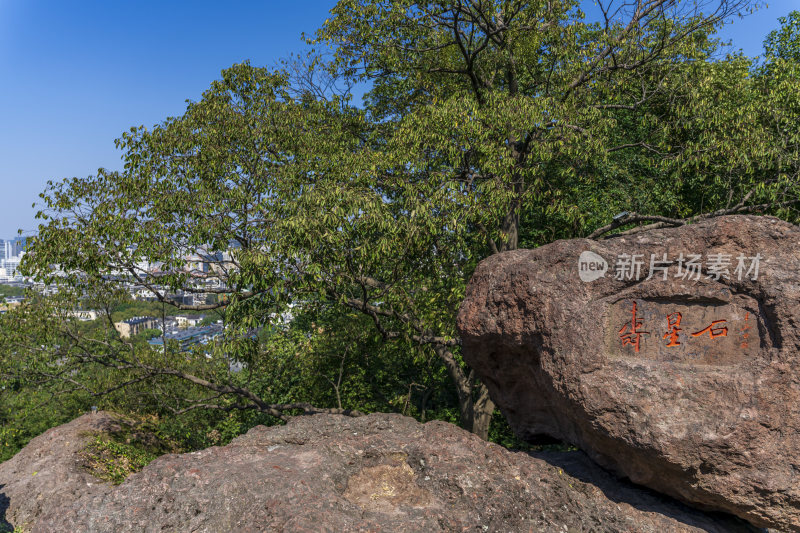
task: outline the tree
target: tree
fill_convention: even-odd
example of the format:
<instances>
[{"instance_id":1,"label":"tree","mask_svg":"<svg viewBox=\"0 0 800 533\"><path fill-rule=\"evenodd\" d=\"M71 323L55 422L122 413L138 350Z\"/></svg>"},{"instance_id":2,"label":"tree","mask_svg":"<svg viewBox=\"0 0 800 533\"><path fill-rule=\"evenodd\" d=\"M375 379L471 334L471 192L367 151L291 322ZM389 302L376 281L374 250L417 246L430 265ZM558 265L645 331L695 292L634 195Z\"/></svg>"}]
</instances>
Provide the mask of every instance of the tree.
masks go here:
<instances>
[{"instance_id":1,"label":"tree","mask_svg":"<svg viewBox=\"0 0 800 533\"><path fill-rule=\"evenodd\" d=\"M254 341L254 331L273 328L272 318L287 311L287 303L299 304L293 313L310 311L319 290L328 299L309 250L302 226L319 216L320 229L330 222L324 210L296 217L302 190L309 187L308 173L336 165L313 150L304 155L303 147L321 148L320 129L333 125L323 138L335 144L334 128L358 123L358 114L348 109L345 113L334 104L290 99L282 76L244 64L233 67L181 117L165 122L153 131L133 130L119 141L126 149L126 170L121 173L100 172L96 177L52 183L44 196L47 208L40 216L47 222L29 249L25 264L45 282L62 284L60 300L26 308L24 312L45 317L35 323L56 335L38 361L26 359L13 369L12 378L62 378L88 366L116 373L118 382L95 382L91 386L70 378L70 387L98 396L141 383L151 383L162 398L160 407L180 414L195 408L252 409L281 418L294 411L359 414L349 408L318 408L307 403L316 396L306 382L316 362L289 349L294 343L311 352L312 347L282 333L263 336L262 345ZM159 314L172 315L176 309L218 311L227 324L225 339L209 357L186 356L168 342L164 354L149 353L147 346L118 339L110 323L124 309L131 314L123 286L132 282L150 288L164 306ZM84 331L58 313L88 299L105 313L103 330ZM217 298L190 305L177 296L177 292L214 294ZM22 352L28 338L11 338L2 344L10 351ZM294 392L264 382L264 375L297 386ZM334 381L339 400L349 383L340 374ZM187 257L199 256L204 266L187 268ZM8 331L17 331L21 314L9 318ZM387 360L380 351L371 357L372 364ZM424 376L408 375L408 383L424 382ZM381 387L392 377L389 363ZM245 369L230 376L231 364ZM357 143L359 139L348 132L347 142ZM297 360L306 361L307 369L297 367ZM355 354L352 360L363 360L363 354Z\"/></svg>"},{"instance_id":2,"label":"tree","mask_svg":"<svg viewBox=\"0 0 800 533\"><path fill-rule=\"evenodd\" d=\"M675 105L672 91L693 77L692 63L707 64L715 47L710 36L722 19L748 7L746 2L690 2L638 1L623 3L601 2L602 21L587 24L577 2L387 1L341 0L312 43L330 45L336 57L330 68L340 76L373 84L365 105L374 129L375 183L412 223L434 235L427 255L438 258L439 279L467 279L475 263L488 255L518 248L521 238L536 246L558 236L580 236L588 225L611 218L613 206L636 197L648 198L656 184L672 205L692 214L698 204L681 205L681 195L670 190L675 173L700 160L700 150L671 150L667 143L683 135L683 124L698 107ZM359 291L346 294L349 305L370 314L388 338L404 327L413 327L442 359L460 395L461 425L485 436L493 406L484 386L460 362L453 324L456 306L439 300L427 308L449 309L449 316L430 322L420 307L426 301L412 270L396 264L389 279L354 261L353 279L364 278ZM615 172L623 161L641 160L651 172L650 180ZM696 133L723 116L706 97ZM677 162L670 170L651 160L661 148ZM718 155L736 148L731 138L719 139ZM718 179L697 173L694 182ZM725 95L724 87L714 84L715 96ZM746 185L746 180L730 190L735 193ZM766 196L777 194L777 185ZM542 236L530 239L533 230Z\"/></svg>"},{"instance_id":3,"label":"tree","mask_svg":"<svg viewBox=\"0 0 800 533\"><path fill-rule=\"evenodd\" d=\"M728 188L718 192L720 176L708 175L725 165L743 135L767 130L769 124L738 112L754 112L774 93L760 94L739 60L712 61L714 27L747 5L746 1L635 0L619 6L601 2L602 21L588 24L574 1L473 1L433 2L341 0L315 39L331 48L334 60L326 66L314 61L298 85L286 74L243 64L228 69L184 114L150 129L134 128L118 141L125 159L125 171L49 184L39 235L30 245L23 267L43 280L73 288L61 297L93 297L105 305L127 283L140 283L165 303L183 309L218 310L226 323L225 340L210 357L187 357L167 348L163 354L151 353L108 335L101 340L73 334L63 328L40 372L98 364L119 373L109 388L154 382L176 413L203 407L255 410L281 417L290 412L347 412L341 392L348 342L304 332L320 351L339 358L339 373L324 365L313 371L332 385L334 407L320 409L258 381L258 371L278 377L286 336L258 336L294 304L296 314L322 310L332 325L355 311L380 335L382 360L396 368L417 368L407 380L408 398L415 384L428 391L436 370L401 361L433 354L453 386L462 426L486 438L494 407L487 390L461 359L455 316L476 263L491 254L589 232L590 225L605 222L624 201L666 211L654 214L691 216L727 200L746 210L785 193L793 154L777 178L750 194L759 167L791 149L769 137L736 160L738 170L722 177ZM313 74L324 66L329 78L372 83L363 109L315 84ZM185 303L185 294L213 295L199 303ZM746 127L743 133L729 130L731 116ZM701 146L708 131L714 134L711 153ZM247 375L229 372L231 362L245 366ZM195 388L176 396L176 380ZM740 99L719 107L719 97Z\"/></svg>"},{"instance_id":4,"label":"tree","mask_svg":"<svg viewBox=\"0 0 800 533\"><path fill-rule=\"evenodd\" d=\"M780 58L787 61L800 62L800 11L791 11L787 17L779 17L780 28L770 32L764 42L765 54L768 61Z\"/></svg>"}]
</instances>

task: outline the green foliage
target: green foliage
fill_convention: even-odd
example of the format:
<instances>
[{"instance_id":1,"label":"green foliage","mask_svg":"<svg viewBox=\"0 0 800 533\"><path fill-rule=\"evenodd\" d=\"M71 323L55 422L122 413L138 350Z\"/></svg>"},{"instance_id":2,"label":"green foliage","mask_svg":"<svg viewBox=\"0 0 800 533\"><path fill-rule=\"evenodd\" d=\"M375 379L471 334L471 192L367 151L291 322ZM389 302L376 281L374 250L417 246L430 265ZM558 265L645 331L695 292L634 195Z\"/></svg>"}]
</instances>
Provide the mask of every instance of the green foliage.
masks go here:
<instances>
[{"instance_id":1,"label":"green foliage","mask_svg":"<svg viewBox=\"0 0 800 533\"><path fill-rule=\"evenodd\" d=\"M115 322L126 320L139 316L152 316L156 317L165 316L174 316L181 314L179 309L162 303L131 300L123 300L111 306L112 314L112 320Z\"/></svg>"},{"instance_id":2,"label":"green foliage","mask_svg":"<svg viewBox=\"0 0 800 533\"><path fill-rule=\"evenodd\" d=\"M462 360L455 318L476 263L494 253L587 234L622 210L684 218L718 210L745 208L797 220L799 99L794 14L767 40L768 64L759 69L743 56L719 57L714 32L724 18L747 6L747 2L722 2L715 16L699 17L696 1L657 3L640 18L624 8L609 24L586 23L579 2L568 0L476 3L340 0L313 41L334 51L333 62L312 61L305 81L246 63L231 66L182 114L149 128L132 128L117 141L125 162L123 171L51 182L42 195L39 235L29 241L22 269L64 290L54 299L37 299L0 319L0 362L6 390L94 400L103 407L157 419L154 429L181 450L221 444L257 423L273 423L309 402L320 408L396 411L423 419L442 418L509 445L517 445L506 426L489 424L494 410L485 389ZM226 324L222 340L184 353L169 345L159 353L140 339L120 340L109 322L137 315L172 315L190 310L171 296L210 280L219 282L197 309ZM364 109L307 81L324 69L333 79L370 84ZM155 284L163 303L129 302L123 283ZM64 312L82 306L105 310L105 320L79 325ZM187 255L215 257L213 267L199 275L187 266ZM27 430L10 440L15 447L33 432ZM277 318L290 311L295 317L288 326ZM151 278L145 265L158 265L159 275ZM52 383L64 375L74 382Z\"/></svg>"},{"instance_id":3,"label":"green foliage","mask_svg":"<svg viewBox=\"0 0 800 533\"><path fill-rule=\"evenodd\" d=\"M128 443L118 441L106 435L98 435L88 444L82 454L85 468L93 475L100 479L112 482L114 484L120 484L131 474L139 471L152 461L156 456Z\"/></svg>"},{"instance_id":4,"label":"green foliage","mask_svg":"<svg viewBox=\"0 0 800 533\"><path fill-rule=\"evenodd\" d=\"M153 338L160 337L162 334L161 330L157 329L145 329L135 336L143 340L149 340Z\"/></svg>"},{"instance_id":5,"label":"green foliage","mask_svg":"<svg viewBox=\"0 0 800 533\"><path fill-rule=\"evenodd\" d=\"M91 404L89 398L79 393L72 394L54 401L53 389L45 386L26 386L18 381L6 382L0 392L0 462L10 459L14 455L32 439L50 428L67 422L88 411Z\"/></svg>"},{"instance_id":6,"label":"green foliage","mask_svg":"<svg viewBox=\"0 0 800 533\"><path fill-rule=\"evenodd\" d=\"M791 11L787 17L779 17L780 28L770 32L764 42L765 53L768 60L773 60L779 58L789 61L800 62L800 11Z\"/></svg>"},{"instance_id":7,"label":"green foliage","mask_svg":"<svg viewBox=\"0 0 800 533\"><path fill-rule=\"evenodd\" d=\"M2 299L8 297L19 297L25 295L25 288L17 286L15 286L0 284L0 302L2 302Z\"/></svg>"}]
</instances>

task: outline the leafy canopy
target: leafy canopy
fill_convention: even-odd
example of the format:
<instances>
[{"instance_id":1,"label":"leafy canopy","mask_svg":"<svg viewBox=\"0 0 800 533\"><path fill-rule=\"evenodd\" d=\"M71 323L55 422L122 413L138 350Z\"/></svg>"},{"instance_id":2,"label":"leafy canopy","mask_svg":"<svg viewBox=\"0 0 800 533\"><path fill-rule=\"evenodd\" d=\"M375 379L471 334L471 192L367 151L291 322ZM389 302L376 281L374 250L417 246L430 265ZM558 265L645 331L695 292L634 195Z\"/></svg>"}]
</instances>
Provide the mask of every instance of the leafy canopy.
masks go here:
<instances>
[{"instance_id":1,"label":"leafy canopy","mask_svg":"<svg viewBox=\"0 0 800 533\"><path fill-rule=\"evenodd\" d=\"M714 32L725 19L748 8L745 0L601 2L602 19L589 23L576 0L496 1L341 0L312 41L333 51L330 63L312 60L304 76L241 64L232 66L183 114L150 128L133 128L117 141L125 162L123 171L50 183L44 194L40 229L22 266L41 280L68 288L47 312L47 346L33 362L15 360L16 374L59 375L88 364L103 368L108 379L92 391L157 382L161 408L183 413L199 407L257 411L276 417L310 399L335 409L409 406L413 390L422 414L434 400L441 417L456 409L462 425L486 437L494 408L485 388L461 359L455 317L475 264L490 254L588 234L623 209L683 219L709 212L769 211L795 221L798 192L798 109L794 17L767 40L768 67L758 69L744 57L719 57ZM210 352L186 356L169 347L161 354L116 338L111 330L74 333L57 310L89 298L110 310L127 282L150 289L165 306L218 312L226 327L223 343ZM312 81L324 69L326 78L370 84L363 108ZM290 308L297 318L287 330L276 319ZM230 364L244 365L245 372L233 373Z\"/></svg>"}]
</instances>

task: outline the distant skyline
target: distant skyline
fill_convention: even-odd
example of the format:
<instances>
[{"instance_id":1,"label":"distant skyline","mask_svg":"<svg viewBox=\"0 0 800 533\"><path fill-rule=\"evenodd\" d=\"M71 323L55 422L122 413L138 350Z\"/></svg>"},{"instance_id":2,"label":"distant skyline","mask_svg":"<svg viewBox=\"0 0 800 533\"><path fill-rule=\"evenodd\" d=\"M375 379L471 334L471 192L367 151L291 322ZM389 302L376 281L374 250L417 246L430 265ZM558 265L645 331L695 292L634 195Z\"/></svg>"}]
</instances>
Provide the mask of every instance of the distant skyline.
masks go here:
<instances>
[{"instance_id":1,"label":"distant skyline","mask_svg":"<svg viewBox=\"0 0 800 533\"><path fill-rule=\"evenodd\" d=\"M240 1L236 2L185 1L161 2L142 0L135 2L82 1L0 0L0 136L0 239L13 239L20 227L26 235L36 231L34 204L48 181L94 174L98 168L121 169L121 155L113 141L132 126L150 126L183 113L186 99L198 100L211 81L218 78L221 70L245 59L258 66L275 66L280 59L305 49L299 34L311 34L323 23L335 1L273 2ZM778 18L800 7L798 0L776 0L760 10L723 28L720 36L749 56L761 55L763 38L778 25Z\"/></svg>"}]
</instances>

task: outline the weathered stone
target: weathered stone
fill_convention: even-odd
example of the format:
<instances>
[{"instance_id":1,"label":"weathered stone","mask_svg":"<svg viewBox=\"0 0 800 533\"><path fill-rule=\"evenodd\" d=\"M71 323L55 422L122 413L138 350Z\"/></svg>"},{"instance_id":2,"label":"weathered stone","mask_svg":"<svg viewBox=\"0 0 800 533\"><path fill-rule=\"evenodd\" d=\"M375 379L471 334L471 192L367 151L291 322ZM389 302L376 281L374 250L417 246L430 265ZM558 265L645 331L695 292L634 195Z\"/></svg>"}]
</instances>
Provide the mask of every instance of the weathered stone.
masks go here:
<instances>
[{"instance_id":1,"label":"weathered stone","mask_svg":"<svg viewBox=\"0 0 800 533\"><path fill-rule=\"evenodd\" d=\"M711 219L692 225L594 241L582 239L558 241L534 250L518 250L493 256L480 263L468 287L458 320L465 360L476 370L514 429L525 439L544 434L575 443L602 465L648 487L706 509L725 510L758 525L800 530L800 292L800 228L770 217L734 216ZM639 279L622 266L628 262L623 254L638 255L643 262ZM689 254L701 254L702 273L686 278ZM720 260L730 259L727 278L715 267ZM758 263L759 273L746 270ZM737 271L740 254L744 269Z\"/></svg>"},{"instance_id":2,"label":"weathered stone","mask_svg":"<svg viewBox=\"0 0 800 533\"><path fill-rule=\"evenodd\" d=\"M42 513L71 504L88 491L94 493L110 490L110 485L94 477L84 469L81 453L95 435L119 430L121 426L118 417L102 411L92 415L85 415L63 425L51 429L34 439L11 459L0 463L0 532L3 525L11 523L27 531Z\"/></svg>"},{"instance_id":3,"label":"weathered stone","mask_svg":"<svg viewBox=\"0 0 800 533\"><path fill-rule=\"evenodd\" d=\"M706 514L652 492L612 478L580 452L531 454L509 451L444 422L422 424L401 415L375 414L359 418L325 415L296 418L284 427L257 427L228 445L187 454L162 456L118 486L89 486L79 498L56 501L50 497L33 524L31 532L154 532L158 531L239 532L284 531L288 532L413 531L492 531L701 532L754 532L752 527L729 515ZM17 498L36 498L36 492L10 494L13 507ZM31 446L46 451L35 440Z\"/></svg>"}]
</instances>

